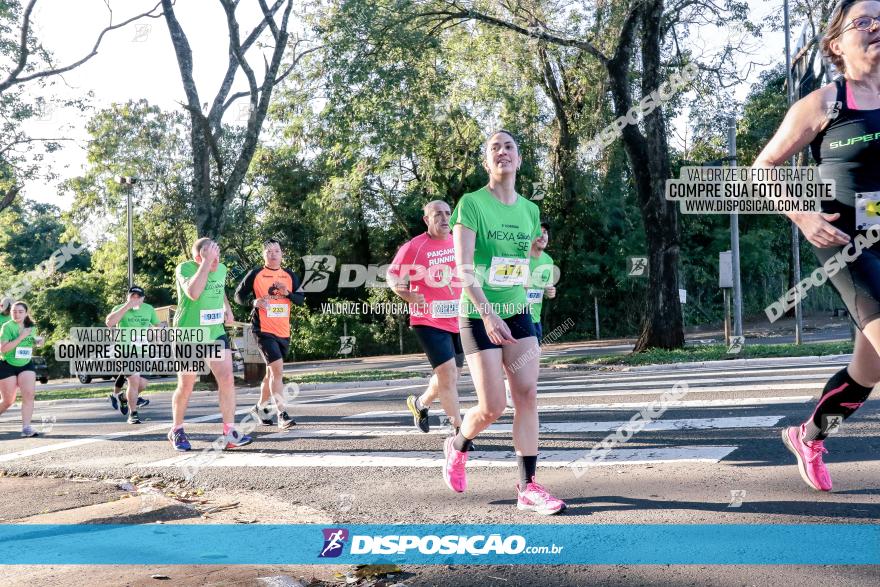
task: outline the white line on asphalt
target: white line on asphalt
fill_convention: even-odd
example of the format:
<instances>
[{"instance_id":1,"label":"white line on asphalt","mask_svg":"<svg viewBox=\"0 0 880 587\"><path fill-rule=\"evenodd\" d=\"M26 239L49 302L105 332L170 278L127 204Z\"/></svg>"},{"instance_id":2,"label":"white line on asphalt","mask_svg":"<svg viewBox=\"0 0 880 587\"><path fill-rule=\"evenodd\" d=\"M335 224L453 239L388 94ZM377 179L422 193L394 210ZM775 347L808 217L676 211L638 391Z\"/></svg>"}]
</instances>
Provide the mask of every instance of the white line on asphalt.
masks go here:
<instances>
[{"instance_id":1,"label":"white line on asphalt","mask_svg":"<svg viewBox=\"0 0 880 587\"><path fill-rule=\"evenodd\" d=\"M780 396L778 397L760 397L705 400L677 400L664 403L667 408L723 407L736 407L740 406L805 403L811 400L814 396ZM635 409L651 406L655 402L620 402L614 403L577 404L565 405L538 405L539 412L555 412L578 411ZM371 411L341 417L345 419L380 418L402 416L412 416L408 410L401 411ZM442 417L446 414L440 409L431 409L430 414Z\"/></svg>"},{"instance_id":2,"label":"white line on asphalt","mask_svg":"<svg viewBox=\"0 0 880 587\"><path fill-rule=\"evenodd\" d=\"M555 389L583 389L583 385L551 386L542 386L538 385L538 398L554 398L569 397L625 395L646 395L661 394L671 390L673 386L642 389L614 389L606 391L602 388L588 391L554 392L544 393L544 390ZM687 393L691 394L695 393L768 391L799 390L822 389L822 385L818 382L813 384L784 384L762 385L755 384L739 385L706 386L702 387L696 386L688 386ZM463 401L476 401L476 396L468 396L459 398Z\"/></svg>"},{"instance_id":3,"label":"white line on asphalt","mask_svg":"<svg viewBox=\"0 0 880 587\"><path fill-rule=\"evenodd\" d=\"M394 467L440 468L445 460L440 451L414 451L349 453L333 452L299 454L295 453L267 454L248 451L233 453L223 453L209 463L199 465L205 467L283 467L316 468L373 467L389 468ZM583 463L584 466L598 466L696 462L716 463L738 448L737 446L691 446L644 449L612 448L603 460ZM467 467L517 467L515 453L508 451L474 451L469 453ZM539 456L538 465L542 467L559 468L568 466L578 459L589 457L589 450L557 450L542 452ZM156 468L182 466L197 456L180 456L153 462L143 466Z\"/></svg>"},{"instance_id":4,"label":"white line on asphalt","mask_svg":"<svg viewBox=\"0 0 880 587\"><path fill-rule=\"evenodd\" d=\"M0 455L0 462L6 462L26 457L67 449L118 438L166 430L170 427L171 421L166 422L143 428L134 428L128 431L78 439L25 450L7 454ZM209 421L221 418L221 413L209 415L188 419L186 423L196 423ZM251 406L237 411L235 415L241 415L251 410Z\"/></svg>"},{"instance_id":5,"label":"white line on asphalt","mask_svg":"<svg viewBox=\"0 0 880 587\"><path fill-rule=\"evenodd\" d=\"M742 376L787 376L793 379L816 376L822 374L829 376L840 369L840 364L829 364L822 366L800 367L788 367L778 366L762 368L745 368L741 370L728 370L721 368L698 367L690 369L662 370L659 365L657 372L641 371L624 371L593 373L573 372L569 370L553 370L553 374L559 374L561 379L583 381L610 381L632 379L646 380L655 379L678 379L691 377L727 377L738 378Z\"/></svg>"},{"instance_id":6,"label":"white line on asphalt","mask_svg":"<svg viewBox=\"0 0 880 587\"><path fill-rule=\"evenodd\" d=\"M426 383L421 383L406 386L384 387L379 389L341 394L330 394L325 397L311 399L294 402L297 404L303 404L316 403L352 397L367 395L374 395L380 393L399 390L415 388L422 388L426 387Z\"/></svg>"},{"instance_id":7,"label":"white line on asphalt","mask_svg":"<svg viewBox=\"0 0 880 587\"><path fill-rule=\"evenodd\" d=\"M659 420L647 423L642 430L649 431L729 429L738 428L765 428L774 426L786 416L748 416L744 417L703 418ZM412 427L404 426L395 427L363 428L330 428L291 430L268 435L261 438L270 439L299 438L344 437L356 438L361 437L416 436L424 434ZM608 432L627 425L628 421L553 422L540 424L539 429L541 434L570 433ZM480 434L512 434L512 424L494 424ZM434 429L431 434L448 435L448 429Z\"/></svg>"},{"instance_id":8,"label":"white line on asphalt","mask_svg":"<svg viewBox=\"0 0 880 587\"><path fill-rule=\"evenodd\" d=\"M686 378L678 377L668 378L670 384L681 381L689 385L725 383L733 380L738 383L782 381L825 381L829 378L829 374L823 373L793 376L765 376L725 378ZM563 384L585 383L592 384L583 387L614 388L639 387L649 384L657 385L665 382L655 377L640 377L620 383L606 382L604 381L620 381L620 379L606 379L602 381L588 378L560 378L543 385L539 384L538 389L563 389L567 387L553 387L557 382Z\"/></svg>"}]
</instances>

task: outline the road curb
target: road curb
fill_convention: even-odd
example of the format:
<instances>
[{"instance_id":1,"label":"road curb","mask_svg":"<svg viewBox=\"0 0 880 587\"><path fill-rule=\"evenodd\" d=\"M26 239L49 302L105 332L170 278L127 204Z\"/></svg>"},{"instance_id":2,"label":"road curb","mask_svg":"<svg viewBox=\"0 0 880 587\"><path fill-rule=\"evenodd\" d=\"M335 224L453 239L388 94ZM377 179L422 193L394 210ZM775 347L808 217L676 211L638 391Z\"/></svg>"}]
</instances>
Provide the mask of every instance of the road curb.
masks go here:
<instances>
[{"instance_id":1,"label":"road curb","mask_svg":"<svg viewBox=\"0 0 880 587\"><path fill-rule=\"evenodd\" d=\"M549 367L564 370L585 371L612 370L634 372L657 370L675 370L724 366L737 367L760 366L783 366L801 363L805 364L824 363L830 364L847 363L851 360L852 354L808 356L785 358L767 358L735 359L678 363L658 364L634 366L616 365L605 365L601 366L591 365L553 365Z\"/></svg>"}]
</instances>

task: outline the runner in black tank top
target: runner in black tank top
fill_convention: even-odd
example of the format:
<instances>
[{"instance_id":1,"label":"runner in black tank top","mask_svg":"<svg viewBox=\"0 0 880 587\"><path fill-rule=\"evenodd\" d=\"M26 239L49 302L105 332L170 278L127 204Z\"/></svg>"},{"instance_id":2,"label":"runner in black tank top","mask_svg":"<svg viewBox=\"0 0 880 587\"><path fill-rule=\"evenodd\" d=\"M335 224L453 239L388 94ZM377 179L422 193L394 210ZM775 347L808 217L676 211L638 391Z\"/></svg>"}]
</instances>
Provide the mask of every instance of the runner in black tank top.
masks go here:
<instances>
[{"instance_id":1,"label":"runner in black tank top","mask_svg":"<svg viewBox=\"0 0 880 587\"><path fill-rule=\"evenodd\" d=\"M823 214L788 213L813 246L819 262L823 264L837 254L844 252L846 261L830 280L840 295L858 329L851 363L828 381L819 400L805 422L782 430L782 438L786 446L796 457L801 478L815 490L830 491L833 483L821 456L825 453L824 439L863 404L880 378L880 261L880 244L874 244L858 253L853 239L876 241L876 229L869 229L880 217L864 213L866 200L870 209L880 209L880 0L842 0L833 11L821 45L826 56L844 76L832 83L815 91L791 107L779 130L755 161L755 168L781 165L809 144L823 180L835 179L835 200L822 202ZM856 213L861 202L862 214Z\"/></svg>"}]
</instances>

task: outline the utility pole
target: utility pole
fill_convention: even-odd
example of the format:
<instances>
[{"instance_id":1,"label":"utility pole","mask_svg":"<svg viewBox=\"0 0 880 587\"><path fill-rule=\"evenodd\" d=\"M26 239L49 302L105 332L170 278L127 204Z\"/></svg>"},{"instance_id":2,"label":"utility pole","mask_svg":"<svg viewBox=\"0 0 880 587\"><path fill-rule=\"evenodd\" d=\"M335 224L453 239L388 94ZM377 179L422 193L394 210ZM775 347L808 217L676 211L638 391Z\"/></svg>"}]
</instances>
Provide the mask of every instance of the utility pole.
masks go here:
<instances>
[{"instance_id":1,"label":"utility pole","mask_svg":"<svg viewBox=\"0 0 880 587\"><path fill-rule=\"evenodd\" d=\"M788 100L790 107L795 100L793 83L790 47L790 33L789 4L788 0L784 0L784 24L787 85ZM791 222L792 238L792 250L793 280L795 284L799 283L801 279L800 265L799 236L798 226ZM801 300L797 299L795 307L795 344L802 344L802 339L803 321ZM791 160L791 166L796 166L796 160L794 155Z\"/></svg>"},{"instance_id":2,"label":"utility pole","mask_svg":"<svg viewBox=\"0 0 880 587\"><path fill-rule=\"evenodd\" d=\"M730 215L731 245L731 255L733 279L733 332L734 336L742 336L742 295L740 271L739 226L737 212ZM731 166L736 166L736 124L735 119L731 119L728 128L728 158Z\"/></svg>"}]
</instances>

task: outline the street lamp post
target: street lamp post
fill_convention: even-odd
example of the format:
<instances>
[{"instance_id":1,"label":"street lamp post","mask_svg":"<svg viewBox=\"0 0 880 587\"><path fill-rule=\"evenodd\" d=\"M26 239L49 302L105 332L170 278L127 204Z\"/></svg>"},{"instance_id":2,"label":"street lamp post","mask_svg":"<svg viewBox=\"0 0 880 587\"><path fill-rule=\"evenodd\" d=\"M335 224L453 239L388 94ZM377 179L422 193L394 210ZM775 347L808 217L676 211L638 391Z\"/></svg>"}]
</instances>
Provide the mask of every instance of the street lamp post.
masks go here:
<instances>
[{"instance_id":1,"label":"street lamp post","mask_svg":"<svg viewBox=\"0 0 880 587\"><path fill-rule=\"evenodd\" d=\"M117 176L116 182L123 186L127 197L127 243L128 265L128 287L130 288L134 286L133 255L132 218L132 199L131 194L133 186L138 182L138 178L127 176Z\"/></svg>"},{"instance_id":2,"label":"street lamp post","mask_svg":"<svg viewBox=\"0 0 880 587\"><path fill-rule=\"evenodd\" d=\"M784 16L785 49L788 101L790 106L794 103L795 99L791 66L790 39L789 4L788 0L784 0L783 6ZM792 221L791 225L792 235L792 252L793 280L795 284L799 283L801 278L800 268L799 229ZM795 306L795 344L802 344L803 317L801 301L797 300ZM792 168L797 164L794 155L791 160Z\"/></svg>"}]
</instances>

